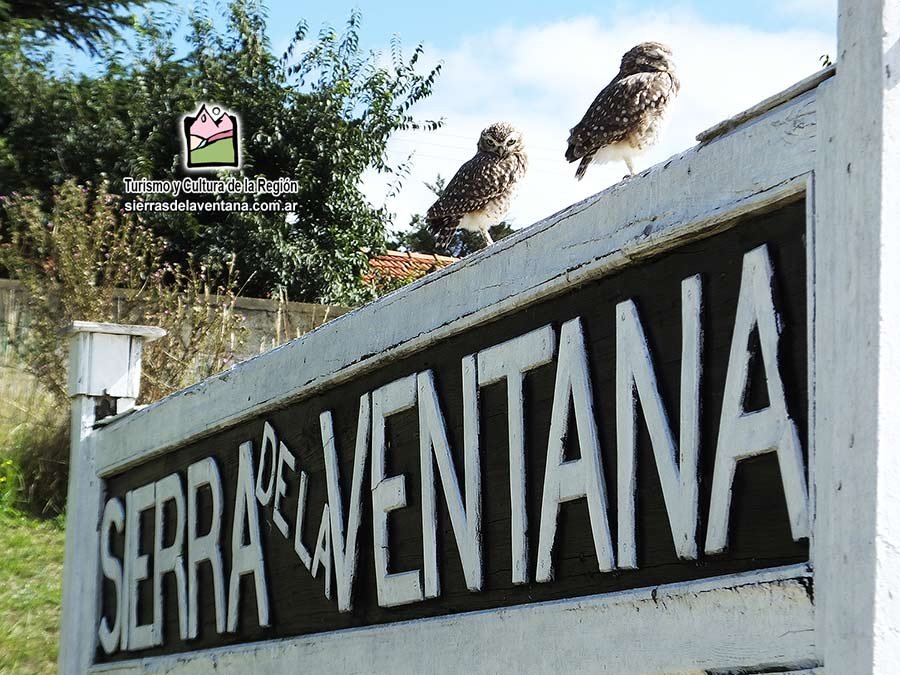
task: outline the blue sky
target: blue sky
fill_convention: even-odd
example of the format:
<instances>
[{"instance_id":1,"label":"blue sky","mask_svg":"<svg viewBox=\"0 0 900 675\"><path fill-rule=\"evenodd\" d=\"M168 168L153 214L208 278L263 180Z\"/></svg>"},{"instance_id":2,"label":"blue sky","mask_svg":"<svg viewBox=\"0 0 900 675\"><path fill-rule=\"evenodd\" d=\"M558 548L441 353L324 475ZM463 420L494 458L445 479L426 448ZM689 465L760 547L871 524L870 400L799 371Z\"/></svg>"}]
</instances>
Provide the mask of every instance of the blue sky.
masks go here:
<instances>
[{"instance_id":1,"label":"blue sky","mask_svg":"<svg viewBox=\"0 0 900 675\"><path fill-rule=\"evenodd\" d=\"M625 166L592 167L584 181L573 181L574 168L562 158L568 131L580 118L590 101L615 73L622 53L638 42L656 39L672 46L683 87L659 144L636 163L641 170L692 146L697 133L817 71L821 54L835 54L836 0L759 0L755 3L707 0L616 2L565 0L502 2L481 0L376 2L372 0L335 0L304 5L291 0L269 0L269 36L276 51L283 50L302 16L315 33L323 23L339 28L355 7L362 11L362 42L367 48L384 49L395 32L407 48L421 42L426 46L423 67L444 64L432 96L412 110L422 118L444 120L444 127L434 132L402 132L389 145L390 161L410 160L412 169L398 195L386 199L391 179L371 172L364 177L362 188L374 205L385 204L394 215L395 228L403 228L414 214L424 212L434 198L425 185L439 174L448 179L473 154L479 131L492 122L506 119L523 130L531 166L508 217L516 227L528 225L621 179ZM83 54L76 59L77 68L91 67ZM172 0L185 9L194 6L189 0ZM210 8L222 7L224 0L209 0ZM213 8L213 16L225 14Z\"/></svg>"},{"instance_id":2,"label":"blue sky","mask_svg":"<svg viewBox=\"0 0 900 675\"><path fill-rule=\"evenodd\" d=\"M440 48L450 47L458 41L459 36L492 28L519 28L556 22L580 16L592 16L601 21L612 21L617 17L643 11L675 10L693 13L711 22L734 23L766 31L782 31L794 29L810 29L825 32L834 30L834 12L826 11L834 5L828 0L761 0L755 3L730 0L697 0L673 3L648 0L636 2L592 2L583 0L523 1L518 2L474 0L457 0L453 2L403 1L388 2L369 0L299 3L292 0L272 0L268 3L271 20L271 36L276 42L289 37L290 31L300 17L305 18L313 28L323 24L340 25L355 7L363 13L365 36L373 44L381 44L386 37L398 32L406 43L425 42ZM181 0L181 6L190 7L192 2Z\"/></svg>"}]
</instances>

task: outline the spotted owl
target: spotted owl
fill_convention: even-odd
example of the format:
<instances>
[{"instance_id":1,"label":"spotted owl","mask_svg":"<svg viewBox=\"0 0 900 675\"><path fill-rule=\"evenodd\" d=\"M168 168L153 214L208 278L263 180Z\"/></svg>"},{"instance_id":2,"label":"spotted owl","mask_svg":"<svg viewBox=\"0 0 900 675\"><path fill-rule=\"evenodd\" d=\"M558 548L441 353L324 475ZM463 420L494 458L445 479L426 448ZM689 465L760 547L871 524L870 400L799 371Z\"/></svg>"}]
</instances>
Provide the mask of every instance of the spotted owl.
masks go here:
<instances>
[{"instance_id":1,"label":"spotted owl","mask_svg":"<svg viewBox=\"0 0 900 675\"><path fill-rule=\"evenodd\" d=\"M439 248L446 250L457 228L481 233L487 245L493 244L489 228L501 222L507 213L518 182L524 175L527 169L527 160L522 135L516 128L506 122L497 122L482 130L477 146L478 151L475 156L463 164L446 186L442 194L428 210L426 220L430 230L436 237Z\"/></svg>"},{"instance_id":2,"label":"spotted owl","mask_svg":"<svg viewBox=\"0 0 900 675\"><path fill-rule=\"evenodd\" d=\"M680 85L675 69L670 48L658 42L644 42L624 53L618 73L593 101L581 121L571 129L565 157L570 162L581 160L575 175L580 180L592 162L599 164L620 159L625 161L630 174L634 175L633 158L656 143L664 116L670 104L679 91Z\"/></svg>"}]
</instances>

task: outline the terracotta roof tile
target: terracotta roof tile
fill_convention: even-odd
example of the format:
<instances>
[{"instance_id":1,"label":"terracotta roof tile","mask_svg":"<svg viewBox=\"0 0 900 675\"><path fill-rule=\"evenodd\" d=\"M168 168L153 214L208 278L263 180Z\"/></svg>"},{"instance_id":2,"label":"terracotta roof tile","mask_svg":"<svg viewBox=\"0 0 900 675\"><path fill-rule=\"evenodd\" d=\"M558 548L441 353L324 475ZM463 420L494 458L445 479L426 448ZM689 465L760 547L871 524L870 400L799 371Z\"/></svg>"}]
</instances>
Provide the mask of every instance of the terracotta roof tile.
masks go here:
<instances>
[{"instance_id":1,"label":"terracotta roof tile","mask_svg":"<svg viewBox=\"0 0 900 675\"><path fill-rule=\"evenodd\" d=\"M430 272L445 267L459 259L443 255L388 250L384 254L375 256L369 260L369 271L364 277L364 281L369 283L379 279L416 279Z\"/></svg>"}]
</instances>

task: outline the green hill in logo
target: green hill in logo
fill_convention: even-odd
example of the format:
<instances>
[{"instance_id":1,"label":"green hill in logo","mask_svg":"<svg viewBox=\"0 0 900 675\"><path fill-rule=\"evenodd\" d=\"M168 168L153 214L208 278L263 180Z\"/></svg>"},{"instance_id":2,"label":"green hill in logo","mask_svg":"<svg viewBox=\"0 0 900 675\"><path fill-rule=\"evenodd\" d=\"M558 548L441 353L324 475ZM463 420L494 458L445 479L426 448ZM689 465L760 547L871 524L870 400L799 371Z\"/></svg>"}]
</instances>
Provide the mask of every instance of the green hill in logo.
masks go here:
<instances>
[{"instance_id":1,"label":"green hill in logo","mask_svg":"<svg viewBox=\"0 0 900 675\"><path fill-rule=\"evenodd\" d=\"M238 168L238 120L236 116L228 113L217 106L212 107L212 111L208 110L205 104L202 104L194 116L186 115L183 119L183 130L187 155L186 164L187 168Z\"/></svg>"},{"instance_id":2,"label":"green hill in logo","mask_svg":"<svg viewBox=\"0 0 900 675\"><path fill-rule=\"evenodd\" d=\"M223 165L230 166L235 164L235 157L234 146L230 139L222 139L202 147L200 147L191 152L191 163L197 165Z\"/></svg>"}]
</instances>

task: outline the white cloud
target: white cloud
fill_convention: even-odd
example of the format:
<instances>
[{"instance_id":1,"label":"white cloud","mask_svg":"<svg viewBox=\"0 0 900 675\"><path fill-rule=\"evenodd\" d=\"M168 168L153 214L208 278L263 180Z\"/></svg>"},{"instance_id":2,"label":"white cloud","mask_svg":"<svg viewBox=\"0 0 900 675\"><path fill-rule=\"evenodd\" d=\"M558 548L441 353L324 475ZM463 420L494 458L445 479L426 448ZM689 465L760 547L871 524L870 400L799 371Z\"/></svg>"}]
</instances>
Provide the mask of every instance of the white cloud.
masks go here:
<instances>
[{"instance_id":1,"label":"white cloud","mask_svg":"<svg viewBox=\"0 0 900 675\"><path fill-rule=\"evenodd\" d=\"M439 173L449 179L461 163L473 155L479 131L493 121L508 120L523 130L531 166L508 217L515 227L526 226L616 182L627 172L623 163L591 167L581 183L574 180L575 165L566 163L564 155L569 128L577 123L596 94L615 74L622 53L638 42L650 39L667 42L673 49L683 87L660 143L636 163L644 169L694 145L695 134L775 93L817 70L819 55L834 52L833 37L816 31L763 32L743 26L709 23L687 12L629 15L606 25L590 17L523 29L502 28L463 37L456 48L441 55L431 48L427 53L445 62L433 95L415 110L420 117L445 117L447 124L436 132L405 132L391 142L390 153L395 160L414 152L413 167L399 194L387 201L398 227L405 227L413 213L424 213L435 197L423 186ZM374 204L384 203L386 181L382 176L367 175L363 188Z\"/></svg>"}]
</instances>

